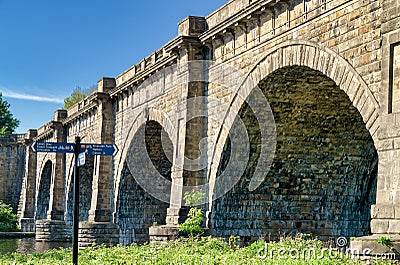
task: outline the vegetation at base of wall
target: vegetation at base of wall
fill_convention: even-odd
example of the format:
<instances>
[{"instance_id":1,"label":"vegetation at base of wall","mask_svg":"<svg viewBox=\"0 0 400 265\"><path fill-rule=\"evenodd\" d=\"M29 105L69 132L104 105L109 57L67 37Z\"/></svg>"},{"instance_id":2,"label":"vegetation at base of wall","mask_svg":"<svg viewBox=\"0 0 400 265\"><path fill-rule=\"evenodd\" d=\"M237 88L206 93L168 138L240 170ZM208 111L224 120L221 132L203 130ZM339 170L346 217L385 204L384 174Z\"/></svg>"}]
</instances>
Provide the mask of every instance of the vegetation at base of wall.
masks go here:
<instances>
[{"instance_id":1,"label":"vegetation at base of wall","mask_svg":"<svg viewBox=\"0 0 400 265\"><path fill-rule=\"evenodd\" d=\"M103 246L96 246L89 248L79 250L79 264L91 265L98 264L216 264L250 264L254 265L261 264L283 264L287 265L296 264L330 264L366 264L359 260L349 258L337 252L330 254L323 249L324 243L316 239L307 240L299 237L282 238L279 242L266 243L261 240L256 242L249 246L240 248L230 247L228 242L220 238L202 237L189 237L159 245L153 244L148 244L140 246L136 245L125 247L119 246L111 248L107 248ZM71 250L54 250L39 254L32 254L28 255L20 254L9 254L0 256L0 264L50 264L54 265L61 264L71 264L72 256ZM300 253L309 249L315 249L315 256L296 257L296 253L292 249L297 249ZM390 262L385 262L377 260L374 264L390 264ZM267 251L273 251L272 258Z\"/></svg>"},{"instance_id":2,"label":"vegetation at base of wall","mask_svg":"<svg viewBox=\"0 0 400 265\"><path fill-rule=\"evenodd\" d=\"M18 226L18 217L17 215L13 213L13 210L11 206L6 204L2 201L0 199L0 232L17 232L21 230Z\"/></svg>"},{"instance_id":3,"label":"vegetation at base of wall","mask_svg":"<svg viewBox=\"0 0 400 265\"><path fill-rule=\"evenodd\" d=\"M202 202L204 198L204 193L200 191L196 191L194 190L191 192L185 192L184 197L186 204L191 207L188 214L188 218L179 227L179 231L180 231L191 236L199 235L199 234L203 233L203 228L202 230L201 224L203 221L204 216L203 211L199 208L195 207L196 205L200 205Z\"/></svg>"},{"instance_id":4,"label":"vegetation at base of wall","mask_svg":"<svg viewBox=\"0 0 400 265\"><path fill-rule=\"evenodd\" d=\"M393 242L390 238L385 237L381 236L383 237L379 237L377 240L377 243L382 244L386 246L392 246Z\"/></svg>"},{"instance_id":5,"label":"vegetation at base of wall","mask_svg":"<svg viewBox=\"0 0 400 265\"><path fill-rule=\"evenodd\" d=\"M192 236L197 235L203 233L203 228L202 230L201 224L203 220L203 213L201 209L195 207L191 207L189 211L188 216L184 223L182 223L179 227L179 231L184 232L182 233L188 234Z\"/></svg>"}]
</instances>

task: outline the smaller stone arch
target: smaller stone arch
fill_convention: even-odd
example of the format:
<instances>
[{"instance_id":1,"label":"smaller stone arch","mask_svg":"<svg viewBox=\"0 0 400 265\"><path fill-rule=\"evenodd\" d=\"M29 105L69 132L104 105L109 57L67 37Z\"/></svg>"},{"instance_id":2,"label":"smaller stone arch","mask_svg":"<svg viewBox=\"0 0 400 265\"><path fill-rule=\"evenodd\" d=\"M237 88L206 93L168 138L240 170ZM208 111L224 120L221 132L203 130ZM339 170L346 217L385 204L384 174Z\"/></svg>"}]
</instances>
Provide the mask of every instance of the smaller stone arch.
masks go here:
<instances>
[{"instance_id":1,"label":"smaller stone arch","mask_svg":"<svg viewBox=\"0 0 400 265\"><path fill-rule=\"evenodd\" d=\"M73 177L74 171L73 173L74 163L74 159L71 159L69 165L67 164L66 178L65 183L66 181L66 186L65 184L66 189L65 196L66 196L65 200L66 202L64 212L64 221L65 219L67 225L72 225L72 222L73 216L71 216L69 212L70 212L69 208L73 209L72 208L73 198Z\"/></svg>"},{"instance_id":2,"label":"smaller stone arch","mask_svg":"<svg viewBox=\"0 0 400 265\"><path fill-rule=\"evenodd\" d=\"M67 156L71 155L71 159L66 159L66 163L65 196L64 219L68 225L72 225L73 213L73 195L74 161L72 154L67 154ZM80 215L79 220L83 221L88 219L88 211L90 210L92 193L93 193L92 186L93 177L94 173L95 157L87 155L86 158L87 163L86 164L87 166L85 170L87 173L84 178L89 182L86 182L85 188L85 192L86 200L84 204L85 205L80 211ZM88 129L85 129L81 137L82 142L92 143L96 142L93 131ZM88 189L92 192L88 195ZM82 182L80 182L80 183L82 187ZM82 201L79 202L82 204Z\"/></svg>"},{"instance_id":3,"label":"smaller stone arch","mask_svg":"<svg viewBox=\"0 0 400 265\"><path fill-rule=\"evenodd\" d=\"M89 216L89 212L91 205L93 177L94 171L94 163L95 157L88 155L86 157L85 166L80 168L80 177L79 204L79 221L87 221ZM73 218L73 200L74 172L72 169L66 191L66 201L65 220L67 224L72 226Z\"/></svg>"},{"instance_id":4,"label":"smaller stone arch","mask_svg":"<svg viewBox=\"0 0 400 265\"><path fill-rule=\"evenodd\" d=\"M49 209L50 195L51 177L52 179L53 164L51 160L47 160L43 167L41 171L40 176L38 183L37 195L36 204L36 220L42 220L47 218L47 212Z\"/></svg>"}]
</instances>

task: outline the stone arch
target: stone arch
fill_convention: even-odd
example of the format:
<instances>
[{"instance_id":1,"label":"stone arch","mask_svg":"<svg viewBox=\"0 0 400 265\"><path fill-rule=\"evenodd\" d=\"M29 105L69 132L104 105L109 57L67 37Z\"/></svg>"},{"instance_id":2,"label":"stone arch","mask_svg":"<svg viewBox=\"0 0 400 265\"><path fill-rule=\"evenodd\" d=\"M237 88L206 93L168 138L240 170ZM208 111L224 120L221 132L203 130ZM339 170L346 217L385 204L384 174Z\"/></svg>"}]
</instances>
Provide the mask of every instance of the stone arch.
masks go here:
<instances>
[{"instance_id":1,"label":"stone arch","mask_svg":"<svg viewBox=\"0 0 400 265\"><path fill-rule=\"evenodd\" d=\"M366 84L351 66L343 59L332 51L309 42L301 42L292 41L272 49L251 70L247 76L257 84L281 69L287 69L299 67L326 77L326 82L331 82L341 94L341 99L348 102L354 108L353 115L358 115L357 125L361 125L364 131L363 140L369 137L368 154L372 157L369 161L364 155L360 157L367 160L365 168L360 168L360 174L353 172L355 176L364 176L367 181L359 180L354 176L352 184L362 181L355 191L358 195L352 197L353 202L361 197L367 202L364 209L356 208L366 220L362 220L357 228L361 228L358 235L367 234L369 225L369 207L374 202L376 194L377 158L376 150L377 140L376 134L379 122L379 105ZM317 223L297 221L293 219L292 230L288 224L282 225L281 219L275 218L273 225L265 226L259 225L264 221L253 217L264 212L236 212L232 209L224 209L225 213L233 215L231 220L225 216L216 218L215 205L227 198L222 197L219 202L213 202L209 204L211 215L209 226L217 228L227 222L229 226L238 228L238 224L233 221L235 215L246 215L247 220L242 219L240 236L255 236L251 231L266 236L272 230L282 229L283 232L298 231L307 231L307 226L318 225ZM213 182L218 175L218 171L226 165L223 155L229 148L228 133L221 130L219 134L217 143L213 151L213 161L220 161L211 166L209 171L210 181ZM230 128L236 116L249 111L244 101L252 92L251 88L239 88L241 96L236 96L230 104L230 108L225 117L224 123ZM325 236L347 236L350 230L356 228L355 224L361 220L350 220L347 216L348 220L341 230L330 223L328 227L318 227L325 230ZM267 201L272 201L271 197L274 191L270 188L269 193L254 193L241 191L244 197L234 197L235 202L252 201L256 204L263 198ZM236 229L225 229L226 234L216 234L222 236L227 236L231 234L238 234ZM237 191L244 182L243 181L233 188L233 192ZM349 207L345 215L350 216L349 212L356 209ZM278 166L275 160L272 166L272 170ZM210 201L212 201L213 191L209 191ZM284 213L287 209L274 210L277 212ZM352 205L361 206L363 202L356 202ZM266 192L265 186L258 189ZM306 195L297 194L299 198ZM219 219L213 223L213 218ZM303 206L297 205L300 210ZM257 150L257 145L252 147ZM329 182L329 177L324 180ZM350 189L345 191L351 193ZM282 218L286 223L287 219ZM252 167L248 163L248 168ZM354 145L358 146L360 142ZM278 207L280 205L272 205ZM269 184L276 185L276 183Z\"/></svg>"},{"instance_id":2,"label":"stone arch","mask_svg":"<svg viewBox=\"0 0 400 265\"><path fill-rule=\"evenodd\" d=\"M36 220L42 220L47 218L47 211L49 210L50 194L50 188L53 168L53 164L51 160L47 160L42 169L41 172L38 184L38 190L36 203Z\"/></svg>"},{"instance_id":3,"label":"stone arch","mask_svg":"<svg viewBox=\"0 0 400 265\"><path fill-rule=\"evenodd\" d=\"M81 189L80 190L81 195L85 196L84 202L80 201L80 205L81 207L79 221L88 220L88 212L91 206L92 186L94 172L95 162L95 157L87 155L86 158L86 164L84 168L85 175L84 176L85 181L80 182ZM71 156L71 159L65 159L66 171L66 175L65 184L66 189L65 207L64 212L65 217L64 219L68 225L72 225L73 213L73 193L74 161L75 161L72 154L66 154ZM92 143L96 142L93 131L91 130L85 130L81 139L82 142ZM85 190L84 194L81 190Z\"/></svg>"},{"instance_id":4,"label":"stone arch","mask_svg":"<svg viewBox=\"0 0 400 265\"><path fill-rule=\"evenodd\" d=\"M137 115L131 124L126 137L123 142L121 150L121 154L119 158L116 163L116 174L117 172L116 180L114 184L115 195L114 206L116 206L118 195L121 178L121 175L124 169L125 163L130 146L132 142L140 127L148 121L155 121L160 124L167 134L168 138L172 141L173 145L176 141L174 140L176 136L175 130L171 121L167 114L155 108L146 108ZM173 148L175 151L175 146Z\"/></svg>"},{"instance_id":5,"label":"stone arch","mask_svg":"<svg viewBox=\"0 0 400 265\"><path fill-rule=\"evenodd\" d=\"M79 221L87 221L89 216L89 211L91 206L92 190L93 179L94 171L95 157L90 155L86 155L86 160L84 166L80 167L79 198ZM71 170L71 176L69 176L69 182L67 188L66 208L65 215L65 220L67 225L73 225L73 198L74 174L74 170Z\"/></svg>"},{"instance_id":6,"label":"stone arch","mask_svg":"<svg viewBox=\"0 0 400 265\"><path fill-rule=\"evenodd\" d=\"M292 66L296 65L309 67L322 73L335 82L338 87L346 93L352 103L357 109L362 117L365 125L372 137L376 148L378 143L377 132L379 128L379 104L366 83L353 67L347 61L334 51L326 47L314 42L301 40L290 40L264 52L265 55L254 64L246 75L246 78L239 87L233 99L229 104L230 108L226 113L218 134L215 145L211 153L211 161L220 161L222 152L229 133L222 128L230 129L245 100L250 94L254 86L270 74L278 69L288 66ZM208 174L211 183L215 181L218 163L211 163ZM212 186L208 197L212 198Z\"/></svg>"},{"instance_id":7,"label":"stone arch","mask_svg":"<svg viewBox=\"0 0 400 265\"><path fill-rule=\"evenodd\" d=\"M132 139L123 168L117 191L115 213L115 223L119 226L120 244L127 245L133 243L143 243L149 241L149 237L148 228L155 222L158 224L165 224L171 186L166 184L172 181L171 176L172 164L169 160L173 152L173 144L167 135L161 136L166 133L161 124L153 120L149 120L140 126ZM157 189L150 192L143 185L143 181L152 185ZM162 182L158 183L154 175L155 171L162 176L166 183ZM161 201L156 198L154 192L156 192L165 197L167 200ZM140 146L143 142L143 132L145 136L144 142L146 150L142 150ZM150 160L146 158L146 151ZM137 181L139 176L141 181Z\"/></svg>"}]
</instances>

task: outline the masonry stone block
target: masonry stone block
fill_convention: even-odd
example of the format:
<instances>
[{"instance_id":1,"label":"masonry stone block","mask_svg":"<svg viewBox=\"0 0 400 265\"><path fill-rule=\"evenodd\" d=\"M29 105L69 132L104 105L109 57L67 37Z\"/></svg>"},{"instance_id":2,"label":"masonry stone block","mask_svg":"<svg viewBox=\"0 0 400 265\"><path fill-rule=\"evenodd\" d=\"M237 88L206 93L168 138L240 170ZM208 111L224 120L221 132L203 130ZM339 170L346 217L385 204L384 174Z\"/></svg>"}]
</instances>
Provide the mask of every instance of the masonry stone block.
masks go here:
<instances>
[{"instance_id":1,"label":"masonry stone block","mask_svg":"<svg viewBox=\"0 0 400 265\"><path fill-rule=\"evenodd\" d=\"M394 205L372 205L371 208L371 217L374 219L394 219L395 217L395 209Z\"/></svg>"},{"instance_id":2,"label":"masonry stone block","mask_svg":"<svg viewBox=\"0 0 400 265\"><path fill-rule=\"evenodd\" d=\"M371 232L374 234L384 234L388 233L389 227L389 220L387 219L372 219L371 222Z\"/></svg>"}]
</instances>

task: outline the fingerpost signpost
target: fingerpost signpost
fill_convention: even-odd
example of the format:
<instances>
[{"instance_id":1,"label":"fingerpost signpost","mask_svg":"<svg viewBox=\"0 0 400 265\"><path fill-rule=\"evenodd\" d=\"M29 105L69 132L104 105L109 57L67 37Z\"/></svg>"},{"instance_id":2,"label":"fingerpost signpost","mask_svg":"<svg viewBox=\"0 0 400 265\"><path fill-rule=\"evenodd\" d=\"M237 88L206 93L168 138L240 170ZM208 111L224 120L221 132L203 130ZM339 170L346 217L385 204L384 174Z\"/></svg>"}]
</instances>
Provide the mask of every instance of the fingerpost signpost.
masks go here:
<instances>
[{"instance_id":1,"label":"fingerpost signpost","mask_svg":"<svg viewBox=\"0 0 400 265\"><path fill-rule=\"evenodd\" d=\"M32 142L31 148L33 152L40 152L69 153L73 153L75 158L74 169L74 183L73 187L74 191L74 203L73 226L73 264L76 265L78 264L78 238L79 216L79 167L84 166L86 158L85 160L86 155L113 156L118 152L117 146L113 144L103 144L81 143L81 139L78 135L75 139L75 143L55 142Z\"/></svg>"}]
</instances>

